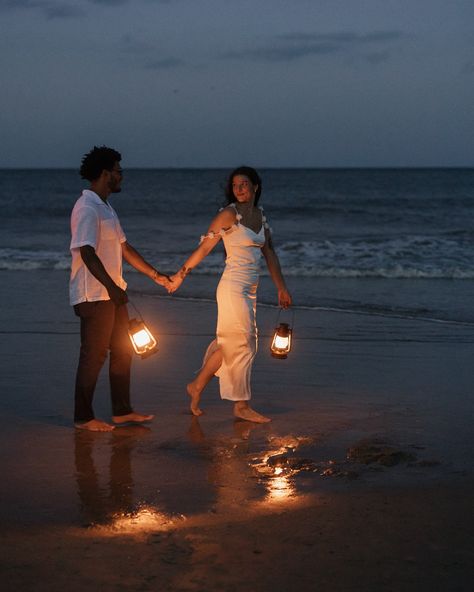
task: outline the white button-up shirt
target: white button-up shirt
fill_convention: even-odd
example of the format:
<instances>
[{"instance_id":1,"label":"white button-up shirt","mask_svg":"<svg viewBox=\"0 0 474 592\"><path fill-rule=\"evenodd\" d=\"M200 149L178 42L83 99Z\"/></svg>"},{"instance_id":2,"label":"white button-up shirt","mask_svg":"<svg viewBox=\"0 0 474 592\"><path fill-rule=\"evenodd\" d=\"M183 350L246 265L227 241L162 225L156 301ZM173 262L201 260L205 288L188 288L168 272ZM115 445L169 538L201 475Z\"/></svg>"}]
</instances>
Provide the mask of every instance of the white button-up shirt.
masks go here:
<instances>
[{"instance_id":1,"label":"white button-up shirt","mask_svg":"<svg viewBox=\"0 0 474 592\"><path fill-rule=\"evenodd\" d=\"M71 272L69 289L71 306L86 301L110 300L106 287L94 277L83 262L80 252L80 247L88 245L94 248L96 253L113 281L122 289L126 289L127 285L122 276L122 249L121 245L126 239L117 215L111 205L101 199L94 191L84 190L74 207L71 216L71 241L70 248L72 256Z\"/></svg>"}]
</instances>

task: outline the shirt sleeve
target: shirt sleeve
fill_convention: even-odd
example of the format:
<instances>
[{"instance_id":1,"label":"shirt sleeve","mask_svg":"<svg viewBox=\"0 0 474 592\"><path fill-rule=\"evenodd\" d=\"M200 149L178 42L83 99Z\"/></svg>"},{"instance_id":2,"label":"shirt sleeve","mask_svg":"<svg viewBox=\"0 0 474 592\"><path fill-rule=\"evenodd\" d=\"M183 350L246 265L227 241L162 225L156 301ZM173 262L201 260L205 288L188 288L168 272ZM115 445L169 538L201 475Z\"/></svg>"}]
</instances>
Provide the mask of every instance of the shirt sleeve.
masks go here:
<instances>
[{"instance_id":1,"label":"shirt sleeve","mask_svg":"<svg viewBox=\"0 0 474 592\"><path fill-rule=\"evenodd\" d=\"M100 230L100 222L97 213L92 207L84 206L75 211L71 219L71 232L72 236L70 248L72 249L81 247L87 245L92 246L95 250L97 247Z\"/></svg>"},{"instance_id":2,"label":"shirt sleeve","mask_svg":"<svg viewBox=\"0 0 474 592\"><path fill-rule=\"evenodd\" d=\"M126 242L126 236L117 217L117 229L120 243Z\"/></svg>"}]
</instances>

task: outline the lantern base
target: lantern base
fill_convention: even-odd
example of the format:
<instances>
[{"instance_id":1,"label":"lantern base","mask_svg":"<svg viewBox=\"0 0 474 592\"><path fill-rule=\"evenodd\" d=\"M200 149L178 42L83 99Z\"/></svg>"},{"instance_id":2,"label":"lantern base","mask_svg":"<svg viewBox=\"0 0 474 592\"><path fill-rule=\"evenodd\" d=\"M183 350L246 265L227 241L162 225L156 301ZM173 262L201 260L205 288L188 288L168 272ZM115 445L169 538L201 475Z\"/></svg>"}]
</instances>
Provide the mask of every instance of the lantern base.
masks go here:
<instances>
[{"instance_id":1,"label":"lantern base","mask_svg":"<svg viewBox=\"0 0 474 592\"><path fill-rule=\"evenodd\" d=\"M279 353L271 351L271 356L278 359L285 359L288 357L286 353Z\"/></svg>"},{"instance_id":2,"label":"lantern base","mask_svg":"<svg viewBox=\"0 0 474 592\"><path fill-rule=\"evenodd\" d=\"M158 351L158 347L155 346L155 347L142 353L138 354L141 359L145 359L157 353Z\"/></svg>"}]
</instances>

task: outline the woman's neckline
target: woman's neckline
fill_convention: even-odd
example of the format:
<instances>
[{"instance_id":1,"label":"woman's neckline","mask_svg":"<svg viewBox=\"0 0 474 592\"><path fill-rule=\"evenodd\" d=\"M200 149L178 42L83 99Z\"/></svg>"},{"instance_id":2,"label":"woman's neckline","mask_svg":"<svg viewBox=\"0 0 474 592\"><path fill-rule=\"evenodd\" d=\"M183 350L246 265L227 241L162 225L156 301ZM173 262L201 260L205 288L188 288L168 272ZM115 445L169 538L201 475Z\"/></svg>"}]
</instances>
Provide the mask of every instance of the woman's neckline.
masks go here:
<instances>
[{"instance_id":1,"label":"woman's neckline","mask_svg":"<svg viewBox=\"0 0 474 592\"><path fill-rule=\"evenodd\" d=\"M249 230L256 235L260 234L264 228L263 212L261 206L252 205L252 209L254 208L260 212L261 218L261 223L260 227L258 231L256 231L242 222L243 215L239 210L236 202L232 202L231 204L234 208L238 216L237 221L237 225L243 226L245 228ZM251 211L249 207L247 211Z\"/></svg>"}]
</instances>

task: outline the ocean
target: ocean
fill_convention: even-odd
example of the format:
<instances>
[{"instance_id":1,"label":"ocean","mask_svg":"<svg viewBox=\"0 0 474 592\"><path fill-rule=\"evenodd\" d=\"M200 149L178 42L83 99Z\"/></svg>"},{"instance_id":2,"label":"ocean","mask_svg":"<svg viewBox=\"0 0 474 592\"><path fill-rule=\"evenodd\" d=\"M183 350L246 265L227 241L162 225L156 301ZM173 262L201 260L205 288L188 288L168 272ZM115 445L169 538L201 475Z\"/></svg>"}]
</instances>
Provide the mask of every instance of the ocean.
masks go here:
<instances>
[{"instance_id":1,"label":"ocean","mask_svg":"<svg viewBox=\"0 0 474 592\"><path fill-rule=\"evenodd\" d=\"M474 169L261 169L263 191L261 201L273 231L274 241L296 308L334 310L357 314L380 315L440 322L471 324L474 320L471 303L474 277ZM220 169L129 170L125 169L122 193L111 196L111 202L118 213L129 242L159 269L170 273L176 271L194 248L223 201L223 189L228 171ZM0 241L0 269L27 273L33 270L67 270L70 264L69 245L69 214L84 185L76 170L0 170L1 237ZM224 263L223 251L220 244L192 274L179 294L184 298L211 299ZM275 292L263 266L259 303L276 304ZM144 288L152 293L155 287L148 282ZM135 272L127 268L127 277Z\"/></svg>"}]
</instances>

